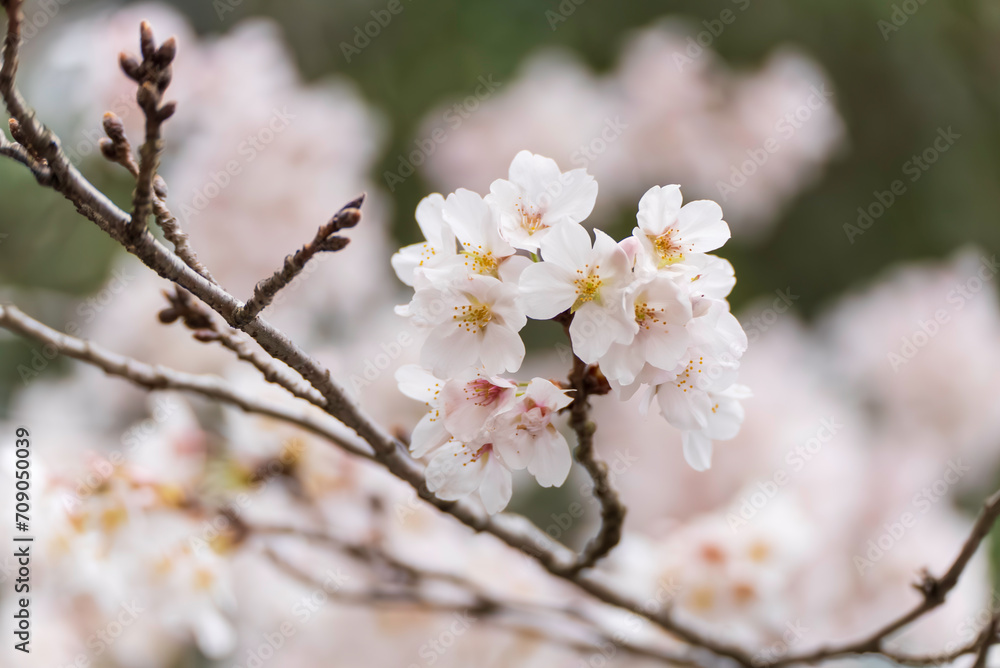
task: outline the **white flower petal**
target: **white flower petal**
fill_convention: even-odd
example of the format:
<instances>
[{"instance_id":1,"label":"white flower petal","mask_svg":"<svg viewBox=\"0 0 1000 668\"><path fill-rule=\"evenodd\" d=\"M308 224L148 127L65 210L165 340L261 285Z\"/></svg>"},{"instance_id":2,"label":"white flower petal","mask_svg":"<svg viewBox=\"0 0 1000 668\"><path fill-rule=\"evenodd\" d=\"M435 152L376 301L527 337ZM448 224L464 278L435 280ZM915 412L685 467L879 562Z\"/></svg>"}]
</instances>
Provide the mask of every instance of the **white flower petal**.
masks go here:
<instances>
[{"instance_id":1,"label":"white flower petal","mask_svg":"<svg viewBox=\"0 0 1000 668\"><path fill-rule=\"evenodd\" d=\"M727 223L722 218L722 211L718 204L709 200L697 200L688 203L682 207L677 217L677 224L678 234L685 252L697 252L702 253L717 249L726 243L731 236L730 230Z\"/></svg>"},{"instance_id":2,"label":"white flower petal","mask_svg":"<svg viewBox=\"0 0 1000 668\"><path fill-rule=\"evenodd\" d=\"M641 198L638 206L637 221L643 233L654 236L659 236L676 221L682 202L682 196L679 185L670 185L666 186L653 186Z\"/></svg>"},{"instance_id":3,"label":"white flower petal","mask_svg":"<svg viewBox=\"0 0 1000 668\"><path fill-rule=\"evenodd\" d=\"M399 387L400 392L413 399L429 403L435 400L444 382L420 366L415 364L408 364L398 368L394 375Z\"/></svg>"},{"instance_id":4,"label":"white flower petal","mask_svg":"<svg viewBox=\"0 0 1000 668\"><path fill-rule=\"evenodd\" d=\"M711 466L713 446L712 440L702 432L698 431L690 431L682 433L682 442L685 459L692 468L697 471L707 471Z\"/></svg>"},{"instance_id":5,"label":"white flower petal","mask_svg":"<svg viewBox=\"0 0 1000 668\"><path fill-rule=\"evenodd\" d=\"M575 276L568 270L548 262L540 262L524 268L519 283L521 304L527 316L538 320L547 320L570 308L576 300L576 289L573 281Z\"/></svg>"},{"instance_id":6,"label":"white flower petal","mask_svg":"<svg viewBox=\"0 0 1000 668\"><path fill-rule=\"evenodd\" d=\"M634 320L626 317L623 306L618 305L619 299L611 298L612 305L601 305L591 302L584 304L575 313L569 330L574 352L583 361L589 364L596 363L600 357L608 351L612 343L630 343L634 335L636 326Z\"/></svg>"},{"instance_id":7,"label":"white flower petal","mask_svg":"<svg viewBox=\"0 0 1000 668\"><path fill-rule=\"evenodd\" d=\"M479 487L479 494L486 510L491 515L502 511L508 504L512 495L512 477L510 472L503 464L500 458L491 453L484 456L486 460L484 476Z\"/></svg>"},{"instance_id":8,"label":"white flower petal","mask_svg":"<svg viewBox=\"0 0 1000 668\"><path fill-rule=\"evenodd\" d=\"M594 254L589 233L582 226L575 224L566 224L553 229L542 241L541 245L542 257L544 261L575 272L578 269L582 269L586 264L594 265Z\"/></svg>"},{"instance_id":9,"label":"white flower petal","mask_svg":"<svg viewBox=\"0 0 1000 668\"><path fill-rule=\"evenodd\" d=\"M543 217L544 222L551 227L566 224L580 223L590 215L595 205L598 192L598 185L594 178L583 169L575 169L560 175L557 187L552 188L552 195Z\"/></svg>"},{"instance_id":10,"label":"white flower petal","mask_svg":"<svg viewBox=\"0 0 1000 668\"><path fill-rule=\"evenodd\" d=\"M479 352L484 370L489 374L501 373L505 371L513 373L519 369L525 355L525 346L519 335L511 329L497 324L490 324L485 329Z\"/></svg>"},{"instance_id":11,"label":"white flower petal","mask_svg":"<svg viewBox=\"0 0 1000 668\"><path fill-rule=\"evenodd\" d=\"M424 457L450 440L451 436L446 429L443 421L440 416L435 415L436 411L432 411L424 416L418 423L411 434L409 447L412 455L417 458Z\"/></svg>"},{"instance_id":12,"label":"white flower petal","mask_svg":"<svg viewBox=\"0 0 1000 668\"><path fill-rule=\"evenodd\" d=\"M534 443L535 454L528 466L528 472L534 476L541 487L561 486L568 476L572 465L572 458L568 444L563 436L551 425L544 432L536 436Z\"/></svg>"},{"instance_id":13,"label":"white flower petal","mask_svg":"<svg viewBox=\"0 0 1000 668\"><path fill-rule=\"evenodd\" d=\"M707 393L692 387L679 387L674 383L664 383L657 388L656 397L662 412L667 421L678 429L691 431L704 429L707 425L711 406L711 402Z\"/></svg>"}]
</instances>

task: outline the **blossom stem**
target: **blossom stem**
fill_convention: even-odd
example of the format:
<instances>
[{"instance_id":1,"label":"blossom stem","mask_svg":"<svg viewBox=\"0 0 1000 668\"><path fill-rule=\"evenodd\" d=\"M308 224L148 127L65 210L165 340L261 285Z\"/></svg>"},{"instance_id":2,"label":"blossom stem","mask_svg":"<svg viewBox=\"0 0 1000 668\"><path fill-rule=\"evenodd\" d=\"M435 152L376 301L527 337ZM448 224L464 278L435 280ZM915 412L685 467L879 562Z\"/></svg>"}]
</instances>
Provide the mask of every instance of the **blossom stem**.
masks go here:
<instances>
[{"instance_id":1,"label":"blossom stem","mask_svg":"<svg viewBox=\"0 0 1000 668\"><path fill-rule=\"evenodd\" d=\"M574 353L572 369L568 381L568 389L573 390L573 400L566 409L570 414L569 424L577 436L578 444L576 451L577 459L587 471L593 482L593 491L601 506L601 522L597 535L587 542L571 570L575 573L591 567L610 552L620 541L627 510L611 483L607 465L597 457L594 448L594 436L597 426L590 418L589 396L593 394L603 394L610 390L596 365L587 365ZM557 316L556 320L562 324L568 338L573 314L567 311Z\"/></svg>"}]
</instances>

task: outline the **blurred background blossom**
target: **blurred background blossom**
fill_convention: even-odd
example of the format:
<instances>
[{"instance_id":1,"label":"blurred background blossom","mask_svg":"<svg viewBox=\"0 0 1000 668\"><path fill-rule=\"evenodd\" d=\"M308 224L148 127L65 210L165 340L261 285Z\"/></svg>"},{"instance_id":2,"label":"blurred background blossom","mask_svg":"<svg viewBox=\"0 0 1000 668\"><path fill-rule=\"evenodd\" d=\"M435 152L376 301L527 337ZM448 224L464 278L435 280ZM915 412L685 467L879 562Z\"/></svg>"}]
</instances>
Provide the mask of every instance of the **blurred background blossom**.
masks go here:
<instances>
[{"instance_id":1,"label":"blurred background blossom","mask_svg":"<svg viewBox=\"0 0 1000 668\"><path fill-rule=\"evenodd\" d=\"M357 36L384 4L223 1L162 4L28 4L38 26L25 51L24 91L85 173L121 204L130 198L129 176L97 155L101 114L115 110L136 142L141 122L116 54L136 49L139 19L181 42L170 93L180 110L166 126L164 168L170 203L206 264L224 286L242 297L345 202L366 191L365 214L347 250L329 257L283 295L268 316L321 359L382 422L405 434L423 413L397 391L392 371L416 360L415 338L391 309L405 298L389 269L389 254L418 237L412 210L426 193L468 187L483 193L521 148L554 157L564 169L584 166L601 184L593 224L621 237L632 228L638 196L653 184L680 183L687 197L719 200L734 233L724 252L739 277L732 303L751 340L740 378L754 391L740 436L719 446L713 469L699 474L684 465L679 441L657 416L637 418L637 407L596 399L597 442L630 509L625 541L603 567L630 593L674 605L692 622L780 654L862 634L919 600L910 585L925 566L938 573L955 556L980 500L1000 482L1000 321L996 285L998 233L1000 14L992 2L927 3L894 32L879 27L894 11L888 2L689 2L574 5L573 13L533 2L409 4L360 46ZM378 541L416 564L462 574L489 592L588 606L529 562L448 521L391 476L288 426L170 393L145 393L7 336L0 338L0 414L7 434L18 424L33 428L39 534L34 615L44 622L27 665L156 667L281 665L520 666L648 665L626 656L582 656L532 637L417 609L338 604L336 595L368 584L372 574L345 557L294 535L241 536L240 523L328 529L347 540ZM190 371L217 373L263 394L274 391L222 352L156 320L167 284L131 260L12 163L0 163L1 295L61 330L71 326L115 351ZM930 652L974 637L994 602L995 547L976 558L947 605L895 640L900 650ZM512 506L562 542L579 547L593 531L597 507L586 497L587 474L577 469L559 490L517 484ZM556 378L566 374L554 328L526 329L528 374ZM960 137L914 179L905 168L947 127ZM276 566L274 556L323 580L327 603L304 604L317 590ZM636 642L653 636L626 616L594 609ZM884 207L858 237L845 232L875 201ZM14 471L9 447L0 462L6 490ZM13 605L6 587L0 596L5 618ZM0 559L0 579L8 581L11 564ZM885 198L897 178L905 192Z\"/></svg>"}]
</instances>

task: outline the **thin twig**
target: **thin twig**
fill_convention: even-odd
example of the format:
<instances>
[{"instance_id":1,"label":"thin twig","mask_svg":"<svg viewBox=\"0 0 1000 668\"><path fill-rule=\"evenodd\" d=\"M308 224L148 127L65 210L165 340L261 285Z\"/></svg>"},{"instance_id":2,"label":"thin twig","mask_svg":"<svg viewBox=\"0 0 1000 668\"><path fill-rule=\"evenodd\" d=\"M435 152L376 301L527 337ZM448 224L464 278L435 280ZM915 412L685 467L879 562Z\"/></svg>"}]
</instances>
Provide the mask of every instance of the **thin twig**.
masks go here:
<instances>
[{"instance_id":1,"label":"thin twig","mask_svg":"<svg viewBox=\"0 0 1000 668\"><path fill-rule=\"evenodd\" d=\"M651 659L678 666L698 666L687 655L673 654L624 642L615 642L611 634L599 628L587 627L577 630L579 635L594 638L590 640L572 637L545 627L541 618L534 616L529 624L507 621L524 610L516 604L509 604L491 597L483 598L472 592L471 604L446 603L429 599L416 590L391 590L373 588L366 591L345 591L341 589L333 590L269 547L264 547L264 555L281 571L305 585L326 591L334 600L346 604L371 606L380 604L411 605L429 613L468 613L476 616L477 621L484 621L494 627L533 638L541 638L554 645L565 647L577 653L604 653L608 644L613 644L616 650L638 657Z\"/></svg>"},{"instance_id":2,"label":"thin twig","mask_svg":"<svg viewBox=\"0 0 1000 668\"><path fill-rule=\"evenodd\" d=\"M110 375L121 377L149 390L176 390L199 395L238 407L247 412L268 416L296 425L336 443L353 454L370 459L372 455L369 447L354 434L325 415L303 406L269 401L259 398L258 394L237 389L216 376L189 374L161 367L155 367L109 351L95 344L59 332L30 317L14 306L0 306L0 327L25 337L53 347L57 353L88 363L101 369Z\"/></svg>"},{"instance_id":3,"label":"thin twig","mask_svg":"<svg viewBox=\"0 0 1000 668\"><path fill-rule=\"evenodd\" d=\"M135 240L146 227L146 222L153 210L154 182L159 166L163 145L161 130L163 123L172 116L176 109L176 102L163 103L163 95L170 82L172 75L171 64L176 54L176 38L170 37L157 48L150 23L143 21L140 27L141 62L123 52L120 56L120 65L125 74L138 84L136 99L145 116L145 137L139 152L140 157L133 200L133 208L128 235Z\"/></svg>"},{"instance_id":4,"label":"thin twig","mask_svg":"<svg viewBox=\"0 0 1000 668\"><path fill-rule=\"evenodd\" d=\"M990 648L995 644L998 627L998 623L1000 623L1000 616L994 615L991 620L983 630L979 637L978 642L979 646L977 650L975 662L971 668L985 668Z\"/></svg>"},{"instance_id":5,"label":"thin twig","mask_svg":"<svg viewBox=\"0 0 1000 668\"><path fill-rule=\"evenodd\" d=\"M364 200L364 194L344 206L325 224L319 228L313 240L285 259L282 268L268 278L258 282L251 297L234 315L234 320L238 326L253 319L271 303L278 292L298 276L313 256L320 252L334 252L342 249L349 243L349 239L334 234L344 229L354 227L360 219L360 208Z\"/></svg>"},{"instance_id":6,"label":"thin twig","mask_svg":"<svg viewBox=\"0 0 1000 668\"><path fill-rule=\"evenodd\" d=\"M190 267L211 281L216 282L208 270L199 260L190 242L189 238L169 209L166 202L167 194L167 184L158 173L153 180L153 196L151 202L155 221L163 232L165 238L173 245L175 253ZM103 126L107 136L100 141L100 148L103 156L111 162L121 165L137 180L140 176L140 166L135 160L130 142L128 141L124 126L120 118L112 112L106 112L103 119Z\"/></svg>"},{"instance_id":7,"label":"thin twig","mask_svg":"<svg viewBox=\"0 0 1000 668\"><path fill-rule=\"evenodd\" d=\"M799 663L814 663L835 657L873 653L884 653L883 643L887 637L900 630L944 603L948 594L957 584L963 572L1000 515L1000 490L986 500L969 535L955 560L942 577L936 578L925 572L921 582L914 585L922 595L922 601L913 608L860 640L839 645L833 645L797 655L789 655L771 664L772 668Z\"/></svg>"},{"instance_id":8,"label":"thin twig","mask_svg":"<svg viewBox=\"0 0 1000 668\"><path fill-rule=\"evenodd\" d=\"M195 339L205 343L216 342L235 354L237 358L250 364L258 370L267 381L283 388L294 396L305 400L321 408L325 405L325 400L313 387L300 378L292 376L289 370L271 357L263 354L251 347L250 343L241 336L239 332L218 321L214 314L193 298L187 291L175 286L174 293L164 293L170 303L169 307L160 311L158 317L162 323L169 324L179 319L192 331Z\"/></svg>"}]
</instances>

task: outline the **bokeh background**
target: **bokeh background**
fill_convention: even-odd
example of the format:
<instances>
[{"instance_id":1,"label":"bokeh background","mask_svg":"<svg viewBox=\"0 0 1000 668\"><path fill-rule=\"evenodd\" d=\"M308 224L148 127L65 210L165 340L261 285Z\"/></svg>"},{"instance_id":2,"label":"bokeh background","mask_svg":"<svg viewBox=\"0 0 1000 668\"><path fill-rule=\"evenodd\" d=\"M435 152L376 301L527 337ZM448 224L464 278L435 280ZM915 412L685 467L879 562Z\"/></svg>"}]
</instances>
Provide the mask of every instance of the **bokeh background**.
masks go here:
<instances>
[{"instance_id":1,"label":"bokeh background","mask_svg":"<svg viewBox=\"0 0 1000 668\"><path fill-rule=\"evenodd\" d=\"M719 253L733 263L739 281L729 301L751 338L743 382L755 390L744 433L718 452L718 467L700 477L686 471L664 422L638 420L618 403L598 405L609 460L633 443L643 462L620 477L642 547L628 546L623 573L652 562L673 573L700 558L690 546L711 538L738 552L726 518L830 417L845 425L760 528L782 556L760 579L754 611L720 589L704 617L737 627L749 639L777 637L789 613L773 603L793 596L819 628L846 635L909 601L906 585L921 566L947 563L979 502L1000 480L1000 328L994 256L1000 243L1000 5L989 1L741 0L674 2L383 0L336 2L224 0L135 5L75 1L27 6L36 27L24 47L23 90L90 178L126 208L132 191L129 176L95 154L101 112L115 110L137 138L138 113L115 61L118 50L136 51L138 19L150 18L159 37L178 33L181 47L171 91L181 106L167 128L164 167L172 204L212 271L237 295L244 295L340 205L366 190L365 218L347 252L327 261L272 312L274 318L347 378L365 378L366 364L400 327L390 308L407 298L387 267L392 251L419 238L412 214L422 196L466 186L484 193L523 147L595 173L601 189L592 223L620 239L632 230L638 197L653 184L680 183L687 197L719 200L734 237ZM182 332L155 324L162 285L142 271L58 196L37 187L25 169L0 161L0 276L4 297L55 326L72 323L113 349L199 371L232 372ZM72 433L98 452L148 411L138 396L60 359L40 361L30 343L4 336L0 340L0 413L12 422L56 420L68 452ZM851 561L921 493L959 457L972 466L890 560L879 561L878 586ZM957 611L916 642L959 637L963 622L994 600L984 560ZM390 373L354 388L403 431L420 413L395 394ZM564 490L523 491L512 506L542 524L575 497L571 484ZM551 350L558 328L526 330L534 368L561 373ZM197 421L212 439L243 447L248 434L200 408ZM718 579L706 565L692 574L694 608ZM212 647L193 643L162 665L204 662ZM561 538L577 544L592 527L582 524Z\"/></svg>"}]
</instances>

